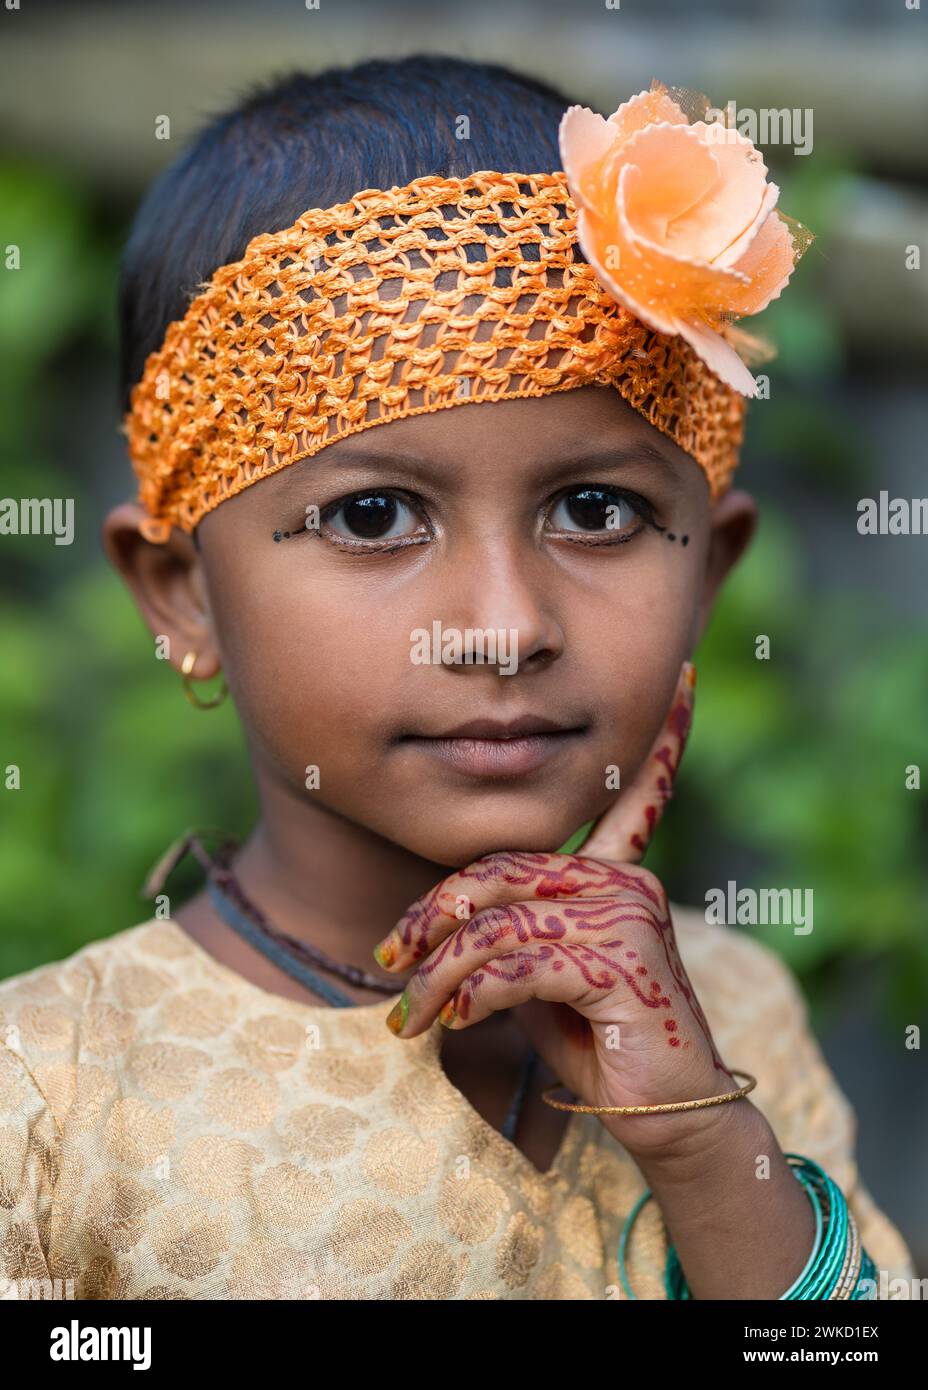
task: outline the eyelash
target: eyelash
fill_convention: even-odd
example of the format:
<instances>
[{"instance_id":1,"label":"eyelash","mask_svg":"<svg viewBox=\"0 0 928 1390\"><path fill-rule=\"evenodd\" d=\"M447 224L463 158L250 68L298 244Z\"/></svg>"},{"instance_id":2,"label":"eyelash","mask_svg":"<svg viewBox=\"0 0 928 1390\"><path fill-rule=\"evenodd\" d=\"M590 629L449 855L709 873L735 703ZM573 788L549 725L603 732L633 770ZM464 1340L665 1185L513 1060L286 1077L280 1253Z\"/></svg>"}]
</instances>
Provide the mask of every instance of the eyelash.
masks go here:
<instances>
[{"instance_id":1,"label":"eyelash","mask_svg":"<svg viewBox=\"0 0 928 1390\"><path fill-rule=\"evenodd\" d=\"M391 497L413 509L424 508L424 500L416 494L388 487L362 490L342 497L322 508L319 514L319 529L306 525L293 532L274 531L274 540L289 539L302 535L315 536L347 552L370 554L394 553L432 539L435 533L384 540L365 540L340 536L323 535L322 526L350 503L369 497ZM567 538L569 543L591 546L610 546L627 543L635 538L648 526L661 533L666 529L655 521L655 508L649 500L632 491L605 484L579 484L562 490L548 504L546 516L568 497L588 491L601 493L609 498L611 503L625 503L637 514L640 524L631 531L625 530L606 537L602 534L562 531L557 532L559 538Z\"/></svg>"}]
</instances>

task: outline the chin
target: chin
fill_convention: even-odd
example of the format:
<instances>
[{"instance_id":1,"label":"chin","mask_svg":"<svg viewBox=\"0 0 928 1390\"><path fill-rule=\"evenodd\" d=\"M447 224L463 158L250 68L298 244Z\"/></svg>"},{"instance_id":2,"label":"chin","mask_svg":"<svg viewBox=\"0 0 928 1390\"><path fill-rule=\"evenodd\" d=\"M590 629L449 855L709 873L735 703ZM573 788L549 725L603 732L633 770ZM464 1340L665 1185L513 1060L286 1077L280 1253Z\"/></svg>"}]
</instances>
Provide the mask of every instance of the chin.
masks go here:
<instances>
[{"instance_id":1,"label":"chin","mask_svg":"<svg viewBox=\"0 0 928 1390\"><path fill-rule=\"evenodd\" d=\"M478 816L436 815L429 825L416 832L394 837L407 849L434 863L454 869L463 867L490 854L502 851L522 851L540 853L554 853L584 825L593 818L593 814L564 817L563 810L554 816L549 808L539 808L536 814L523 811L517 816L488 813Z\"/></svg>"}]
</instances>

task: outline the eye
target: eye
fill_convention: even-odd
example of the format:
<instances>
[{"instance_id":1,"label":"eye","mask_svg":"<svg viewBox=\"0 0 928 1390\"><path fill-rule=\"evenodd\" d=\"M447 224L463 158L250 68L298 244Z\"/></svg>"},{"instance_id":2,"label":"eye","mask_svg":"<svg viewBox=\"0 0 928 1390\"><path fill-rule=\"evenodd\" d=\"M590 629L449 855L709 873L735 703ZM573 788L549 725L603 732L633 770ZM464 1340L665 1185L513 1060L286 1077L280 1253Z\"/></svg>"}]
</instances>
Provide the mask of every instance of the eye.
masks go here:
<instances>
[{"instance_id":1,"label":"eye","mask_svg":"<svg viewBox=\"0 0 928 1390\"><path fill-rule=\"evenodd\" d=\"M412 540L427 535L427 530L416 519L416 513L410 503L394 493L381 490L352 496L332 504L324 510L320 517L322 534L329 533L328 539L357 543Z\"/></svg>"},{"instance_id":2,"label":"eye","mask_svg":"<svg viewBox=\"0 0 928 1390\"><path fill-rule=\"evenodd\" d=\"M634 522L653 522L653 509L645 499L618 489L600 486L585 486L572 489L556 500L548 515L554 529L567 533L595 535L604 543L609 543L610 539L621 540L628 539L641 529L641 525L633 526Z\"/></svg>"}]
</instances>

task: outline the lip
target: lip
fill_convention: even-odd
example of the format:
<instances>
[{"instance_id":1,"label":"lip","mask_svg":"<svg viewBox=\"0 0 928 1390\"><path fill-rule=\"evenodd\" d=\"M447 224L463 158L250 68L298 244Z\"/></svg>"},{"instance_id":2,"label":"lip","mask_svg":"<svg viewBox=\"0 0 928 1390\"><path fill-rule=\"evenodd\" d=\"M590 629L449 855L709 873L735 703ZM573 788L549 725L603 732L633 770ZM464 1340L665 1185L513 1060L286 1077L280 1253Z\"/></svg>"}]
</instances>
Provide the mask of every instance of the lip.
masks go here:
<instances>
[{"instance_id":1,"label":"lip","mask_svg":"<svg viewBox=\"0 0 928 1390\"><path fill-rule=\"evenodd\" d=\"M587 734L588 726L568 726L537 716L524 716L508 722L486 719L467 721L439 735L405 735L400 741L443 763L457 772L483 778L508 778L521 776L541 768Z\"/></svg>"},{"instance_id":2,"label":"lip","mask_svg":"<svg viewBox=\"0 0 928 1390\"><path fill-rule=\"evenodd\" d=\"M577 731L586 726L564 724L539 716L525 715L507 722L488 718L471 720L433 735L410 735L406 737L431 738L444 740L459 738L485 740L502 740L541 734L558 734Z\"/></svg>"}]
</instances>

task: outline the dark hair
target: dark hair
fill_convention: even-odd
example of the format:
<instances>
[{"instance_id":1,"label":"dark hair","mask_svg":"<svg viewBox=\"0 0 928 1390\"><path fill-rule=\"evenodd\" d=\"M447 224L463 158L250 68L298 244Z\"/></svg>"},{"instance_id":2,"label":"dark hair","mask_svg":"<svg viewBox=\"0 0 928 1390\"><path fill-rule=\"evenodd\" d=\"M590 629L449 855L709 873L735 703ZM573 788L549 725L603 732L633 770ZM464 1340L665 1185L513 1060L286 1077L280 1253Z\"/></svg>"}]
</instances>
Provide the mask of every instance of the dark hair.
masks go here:
<instances>
[{"instance_id":1,"label":"dark hair","mask_svg":"<svg viewBox=\"0 0 928 1390\"><path fill-rule=\"evenodd\" d=\"M255 85L233 108L215 117L151 186L137 211L122 257L119 290L121 412L128 409L130 388L141 377L148 354L159 347L169 322L179 317L217 267L239 259L252 236L289 227L305 210L345 201L364 188L388 188L430 174L456 178L480 170L552 172L561 167L557 135L559 119L572 100L551 86L504 66L432 54L418 54L396 59L374 59L313 74L295 72ZM469 117L469 139L457 138L457 117Z\"/></svg>"}]
</instances>

